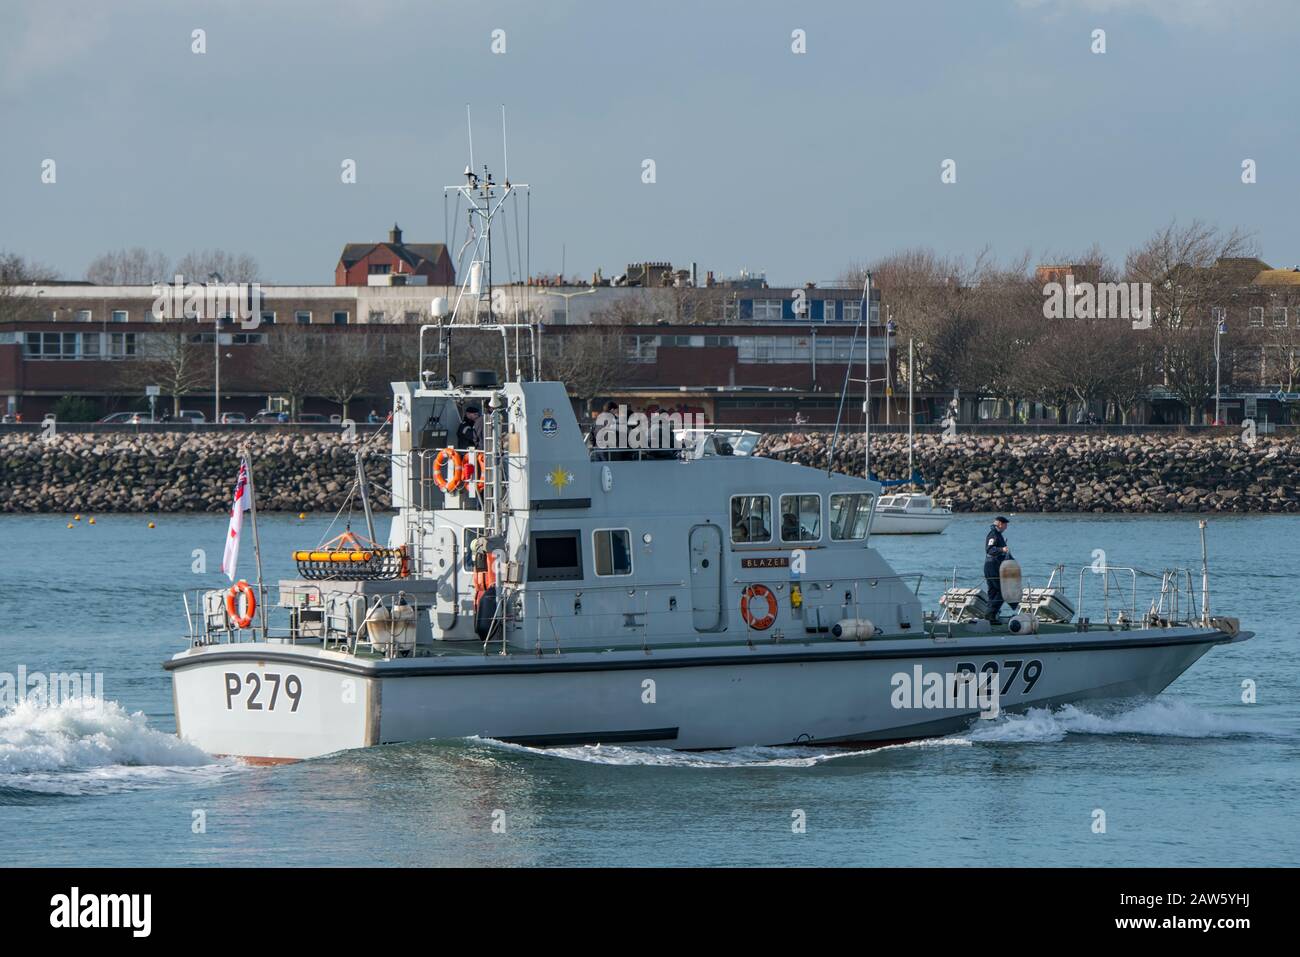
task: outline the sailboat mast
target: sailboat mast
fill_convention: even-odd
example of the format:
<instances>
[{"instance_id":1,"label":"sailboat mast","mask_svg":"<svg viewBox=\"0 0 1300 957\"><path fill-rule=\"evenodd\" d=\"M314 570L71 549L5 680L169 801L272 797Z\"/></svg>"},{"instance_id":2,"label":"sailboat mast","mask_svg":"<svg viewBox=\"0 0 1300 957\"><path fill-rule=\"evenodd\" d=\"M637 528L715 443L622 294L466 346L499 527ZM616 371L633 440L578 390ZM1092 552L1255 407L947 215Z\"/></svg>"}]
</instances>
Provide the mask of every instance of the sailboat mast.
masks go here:
<instances>
[{"instance_id":1,"label":"sailboat mast","mask_svg":"<svg viewBox=\"0 0 1300 957\"><path fill-rule=\"evenodd\" d=\"M871 400L870 383L871 344L870 335L871 274L867 271L864 285L864 300L861 305L860 320L863 324L865 347L864 370L864 476L868 481L871 477L870 460L870 404Z\"/></svg>"},{"instance_id":2,"label":"sailboat mast","mask_svg":"<svg viewBox=\"0 0 1300 957\"><path fill-rule=\"evenodd\" d=\"M908 472L909 482L914 474L913 453L914 443L914 417L913 413L914 389L914 347L913 340L909 336L908 373Z\"/></svg>"}]
</instances>

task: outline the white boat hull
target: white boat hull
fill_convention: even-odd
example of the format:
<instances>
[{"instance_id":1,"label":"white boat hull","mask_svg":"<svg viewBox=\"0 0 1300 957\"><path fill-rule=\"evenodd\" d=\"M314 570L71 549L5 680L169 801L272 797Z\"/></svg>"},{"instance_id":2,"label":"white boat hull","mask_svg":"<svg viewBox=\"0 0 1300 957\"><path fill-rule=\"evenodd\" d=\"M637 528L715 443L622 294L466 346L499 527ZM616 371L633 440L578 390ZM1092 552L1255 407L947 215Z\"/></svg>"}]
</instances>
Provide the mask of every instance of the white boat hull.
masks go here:
<instances>
[{"instance_id":1,"label":"white boat hull","mask_svg":"<svg viewBox=\"0 0 1300 957\"><path fill-rule=\"evenodd\" d=\"M628 743L684 749L720 749L747 745L826 744L903 740L954 732L978 717L979 706L930 706L918 699L899 705L899 680L996 666L1005 689L997 703L1003 712L1088 699L1158 694L1215 644L1247 639L1208 629L1175 628L1138 632L1063 633L1022 637L990 634L954 639L907 638L851 642L789 642L759 646L535 655L456 655L370 661L299 646L268 644L209 645L184 652L171 659L179 734L209 752L271 762L309 758L348 749L396 742L478 736L539 746L587 743ZM285 690L297 689L296 706Z\"/></svg>"},{"instance_id":2,"label":"white boat hull","mask_svg":"<svg viewBox=\"0 0 1300 957\"><path fill-rule=\"evenodd\" d=\"M892 513L876 511L872 521L871 534L938 534L943 532L953 520L950 512L928 514L903 512Z\"/></svg>"}]
</instances>

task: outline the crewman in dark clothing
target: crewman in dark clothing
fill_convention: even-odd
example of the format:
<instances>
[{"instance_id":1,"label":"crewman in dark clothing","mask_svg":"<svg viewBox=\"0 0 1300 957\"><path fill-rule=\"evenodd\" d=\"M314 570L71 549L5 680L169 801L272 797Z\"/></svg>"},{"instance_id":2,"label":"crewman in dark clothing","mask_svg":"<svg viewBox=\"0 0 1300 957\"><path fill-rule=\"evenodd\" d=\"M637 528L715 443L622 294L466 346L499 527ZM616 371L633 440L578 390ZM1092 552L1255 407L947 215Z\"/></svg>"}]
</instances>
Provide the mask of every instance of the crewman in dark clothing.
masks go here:
<instances>
[{"instance_id":1,"label":"crewman in dark clothing","mask_svg":"<svg viewBox=\"0 0 1300 957\"><path fill-rule=\"evenodd\" d=\"M463 420L457 430L456 439L456 448L461 449L482 449L483 443L483 427L480 409L476 406L471 405L465 409Z\"/></svg>"},{"instance_id":2,"label":"crewman in dark clothing","mask_svg":"<svg viewBox=\"0 0 1300 957\"><path fill-rule=\"evenodd\" d=\"M1013 557L1010 552L1003 535L1009 523L1007 518L998 515L986 536L985 549L984 575L987 583L987 595L989 602L988 620L995 625L998 621L998 614L1004 603L1001 588L999 569L1002 562Z\"/></svg>"}]
</instances>

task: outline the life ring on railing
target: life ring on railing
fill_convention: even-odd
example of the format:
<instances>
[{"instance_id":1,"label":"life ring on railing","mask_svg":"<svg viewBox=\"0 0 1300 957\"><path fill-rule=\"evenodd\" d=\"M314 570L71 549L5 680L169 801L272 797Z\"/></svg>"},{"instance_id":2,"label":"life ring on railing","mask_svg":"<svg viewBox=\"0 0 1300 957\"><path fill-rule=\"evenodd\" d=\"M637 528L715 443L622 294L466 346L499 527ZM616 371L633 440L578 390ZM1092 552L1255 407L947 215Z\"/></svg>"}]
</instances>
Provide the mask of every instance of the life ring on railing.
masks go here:
<instances>
[{"instance_id":1,"label":"life ring on railing","mask_svg":"<svg viewBox=\"0 0 1300 957\"><path fill-rule=\"evenodd\" d=\"M445 492L455 491L462 485L464 464L460 455L453 447L445 447L436 456L434 462L434 481L438 488ZM452 472L449 478L445 473L444 466L449 458L452 464Z\"/></svg>"},{"instance_id":2,"label":"life ring on railing","mask_svg":"<svg viewBox=\"0 0 1300 957\"><path fill-rule=\"evenodd\" d=\"M760 584L751 584L744 589L741 596L740 609L742 617L749 628L761 631L770 627L775 621L778 611L778 602L773 592L767 586ZM765 598L767 605L767 613L760 617L755 617L750 606L751 601L756 598Z\"/></svg>"},{"instance_id":3,"label":"life ring on railing","mask_svg":"<svg viewBox=\"0 0 1300 957\"><path fill-rule=\"evenodd\" d=\"M257 608L257 599L254 591L246 580L240 580L229 588L226 594L225 603L227 614L233 624L240 629L248 628L252 622ZM244 598L246 611L242 616L239 612L239 599L242 594Z\"/></svg>"},{"instance_id":4,"label":"life ring on railing","mask_svg":"<svg viewBox=\"0 0 1300 957\"><path fill-rule=\"evenodd\" d=\"M485 461L483 452L467 451L463 459L463 464L461 472L461 481L467 488L476 482L478 492L483 492L485 483L484 475L485 469Z\"/></svg>"}]
</instances>

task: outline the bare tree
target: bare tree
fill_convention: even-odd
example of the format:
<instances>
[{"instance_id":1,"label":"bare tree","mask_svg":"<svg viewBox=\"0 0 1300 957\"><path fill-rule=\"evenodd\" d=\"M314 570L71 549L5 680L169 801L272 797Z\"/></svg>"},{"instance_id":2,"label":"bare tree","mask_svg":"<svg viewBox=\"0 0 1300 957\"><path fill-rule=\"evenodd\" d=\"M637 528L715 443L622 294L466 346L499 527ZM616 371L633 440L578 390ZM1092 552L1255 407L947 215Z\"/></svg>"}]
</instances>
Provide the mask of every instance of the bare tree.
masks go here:
<instances>
[{"instance_id":1,"label":"bare tree","mask_svg":"<svg viewBox=\"0 0 1300 957\"><path fill-rule=\"evenodd\" d=\"M342 418L347 419L349 414L348 406L356 398L370 393L375 388L377 375L382 366L380 354L368 334L358 335L338 336L339 341L337 347L331 349L328 360L323 363L319 376L320 393L340 405Z\"/></svg>"},{"instance_id":2,"label":"bare tree","mask_svg":"<svg viewBox=\"0 0 1300 957\"><path fill-rule=\"evenodd\" d=\"M1218 335L1215 309L1228 301L1241 278L1235 270L1214 266L1254 255L1254 246L1248 235L1236 229L1226 233L1196 220L1183 227L1172 221L1128 255L1125 271L1130 282L1151 283L1153 312L1151 333L1159 344L1163 382L1187 407L1189 422L1195 423L1215 391L1215 346Z\"/></svg>"},{"instance_id":3,"label":"bare tree","mask_svg":"<svg viewBox=\"0 0 1300 957\"><path fill-rule=\"evenodd\" d=\"M302 400L309 395L321 393L321 379L333 357L327 355L325 344L318 335L294 328L272 330L258 350L254 363L255 372L270 392L285 395L289 400L291 418L296 418L301 410Z\"/></svg>"},{"instance_id":4,"label":"bare tree","mask_svg":"<svg viewBox=\"0 0 1300 957\"><path fill-rule=\"evenodd\" d=\"M253 257L245 253L235 253L223 250L209 249L200 251L192 251L180 259L176 265L176 271L190 281L202 281L214 273L219 275L224 282L254 282L259 280L259 266Z\"/></svg>"},{"instance_id":5,"label":"bare tree","mask_svg":"<svg viewBox=\"0 0 1300 957\"><path fill-rule=\"evenodd\" d=\"M146 386L157 385L162 393L172 397L172 416L178 416L183 397L212 387L214 367L211 346L203 344L200 335L190 331L176 330L143 334L138 337L137 357L122 360L117 368L116 382L122 389L140 394Z\"/></svg>"},{"instance_id":6,"label":"bare tree","mask_svg":"<svg viewBox=\"0 0 1300 957\"><path fill-rule=\"evenodd\" d=\"M43 317L39 297L23 287L36 284L52 276L52 269L27 260L18 253L0 252L0 323L27 321Z\"/></svg>"},{"instance_id":7,"label":"bare tree","mask_svg":"<svg viewBox=\"0 0 1300 957\"><path fill-rule=\"evenodd\" d=\"M162 252L147 250L139 246L128 249L119 249L103 253L91 261L85 273L86 280L99 285L122 285L147 284L170 281L170 258Z\"/></svg>"},{"instance_id":8,"label":"bare tree","mask_svg":"<svg viewBox=\"0 0 1300 957\"><path fill-rule=\"evenodd\" d=\"M564 382L571 397L578 400L585 409L596 397L608 394L610 390L626 383L631 369L627 356L621 329L606 327L567 328L564 333L543 336L543 374L546 379Z\"/></svg>"},{"instance_id":9,"label":"bare tree","mask_svg":"<svg viewBox=\"0 0 1300 957\"><path fill-rule=\"evenodd\" d=\"M1008 355L1027 348L1032 337L1042 332L1032 321L1033 309L1042 309L1027 275L1027 258L1000 267L986 249L970 264L961 258L942 258L929 249L910 249L879 260L870 266L874 287L881 290L882 305L897 324L899 341L912 340L915 349L916 389L921 392L937 392L958 389L1004 396L1025 395L1030 386L1022 381L1023 369L1008 366ZM855 266L844 272L843 281L856 287L863 286L865 267Z\"/></svg>"}]
</instances>

